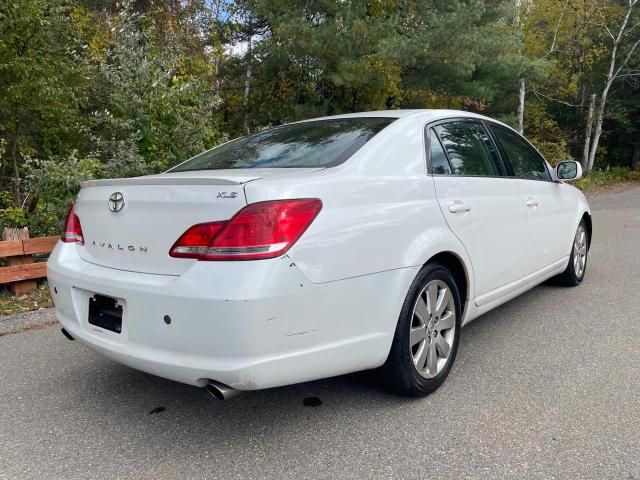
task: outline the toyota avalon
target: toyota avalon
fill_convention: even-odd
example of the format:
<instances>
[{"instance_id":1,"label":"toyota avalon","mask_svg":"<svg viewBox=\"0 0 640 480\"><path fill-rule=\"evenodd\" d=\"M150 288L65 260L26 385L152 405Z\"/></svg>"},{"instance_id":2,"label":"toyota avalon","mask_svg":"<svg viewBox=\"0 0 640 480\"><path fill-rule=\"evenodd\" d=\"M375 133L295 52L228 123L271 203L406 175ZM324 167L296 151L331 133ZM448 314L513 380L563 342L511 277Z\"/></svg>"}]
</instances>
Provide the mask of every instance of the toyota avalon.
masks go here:
<instances>
[{"instance_id":1,"label":"toyota avalon","mask_svg":"<svg viewBox=\"0 0 640 480\"><path fill-rule=\"evenodd\" d=\"M269 388L376 368L384 384L400 394L424 396L441 386L453 365L463 325L549 278L574 287L584 279L592 230L590 207L581 192L565 182L581 177L580 164L568 160L552 168L526 139L499 121L467 112L440 110L398 110L334 116L284 125L220 145L161 174L134 178L85 181L69 212L60 241L48 261L48 277L57 315L65 335L120 363L168 379L204 387L220 399L240 391Z\"/></svg>"}]
</instances>

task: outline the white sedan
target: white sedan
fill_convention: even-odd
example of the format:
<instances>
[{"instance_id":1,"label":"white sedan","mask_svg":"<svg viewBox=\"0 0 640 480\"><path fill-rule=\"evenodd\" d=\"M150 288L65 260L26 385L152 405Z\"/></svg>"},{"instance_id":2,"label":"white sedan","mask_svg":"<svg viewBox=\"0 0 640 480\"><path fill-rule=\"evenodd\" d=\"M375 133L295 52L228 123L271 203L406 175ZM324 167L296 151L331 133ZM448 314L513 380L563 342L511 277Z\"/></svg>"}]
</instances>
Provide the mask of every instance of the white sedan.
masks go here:
<instances>
[{"instance_id":1,"label":"white sedan","mask_svg":"<svg viewBox=\"0 0 640 480\"><path fill-rule=\"evenodd\" d=\"M192 385L205 386L217 398L227 398L240 391L274 387L379 367L383 383L399 393L420 397L442 385L454 362L463 325L553 276L566 285L579 285L584 277L592 229L589 205L580 191L564 182L582 176L578 162L562 162L554 170L525 138L500 122L473 113L442 110L396 110L336 116L279 126L211 149L160 175L84 182L66 221L62 238L48 261L49 284L64 334L109 358L142 371Z\"/></svg>"}]
</instances>

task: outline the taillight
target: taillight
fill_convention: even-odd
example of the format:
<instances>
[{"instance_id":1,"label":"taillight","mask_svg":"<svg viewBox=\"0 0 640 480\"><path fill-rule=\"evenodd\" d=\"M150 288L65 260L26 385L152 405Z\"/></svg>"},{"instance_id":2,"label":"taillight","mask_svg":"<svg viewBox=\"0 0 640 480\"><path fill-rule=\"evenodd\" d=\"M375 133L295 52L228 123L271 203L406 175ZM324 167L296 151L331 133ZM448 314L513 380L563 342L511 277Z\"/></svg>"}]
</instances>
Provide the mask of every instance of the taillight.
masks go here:
<instances>
[{"instance_id":1,"label":"taillight","mask_svg":"<svg viewBox=\"0 0 640 480\"><path fill-rule=\"evenodd\" d=\"M75 212L75 207L76 206L72 205L69 210L65 221L61 239L63 242L70 243L78 242L80 245L84 245L84 239L80 221L78 217Z\"/></svg>"},{"instance_id":2,"label":"taillight","mask_svg":"<svg viewBox=\"0 0 640 480\"><path fill-rule=\"evenodd\" d=\"M195 225L186 231L173 246L170 252L170 256L182 258L194 258L199 259L201 256L206 255L210 245L215 236L224 226L227 222L214 222Z\"/></svg>"},{"instance_id":3,"label":"taillight","mask_svg":"<svg viewBox=\"0 0 640 480\"><path fill-rule=\"evenodd\" d=\"M318 199L296 199L259 202L246 206L228 221L199 224L190 228L178 239L169 252L170 256L182 258L194 258L200 260L251 260L271 258L279 256L286 252L299 238L309 226L322 208L322 202Z\"/></svg>"}]
</instances>

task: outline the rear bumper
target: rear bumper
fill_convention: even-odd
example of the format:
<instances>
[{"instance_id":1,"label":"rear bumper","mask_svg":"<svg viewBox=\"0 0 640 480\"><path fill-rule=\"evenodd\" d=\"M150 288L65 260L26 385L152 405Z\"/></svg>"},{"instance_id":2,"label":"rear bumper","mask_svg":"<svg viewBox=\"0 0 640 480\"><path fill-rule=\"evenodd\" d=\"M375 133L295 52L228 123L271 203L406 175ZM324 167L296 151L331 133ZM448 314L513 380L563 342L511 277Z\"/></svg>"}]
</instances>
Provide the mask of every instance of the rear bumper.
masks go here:
<instances>
[{"instance_id":1,"label":"rear bumper","mask_svg":"<svg viewBox=\"0 0 640 480\"><path fill-rule=\"evenodd\" d=\"M416 268L401 269L323 284L310 283L288 257L254 262L197 262L181 276L153 275L117 270L88 263L79 257L76 245L59 243L48 261L48 277L58 319L71 335L90 348L115 361L149 373L188 384L203 386L210 378L241 390L260 389L322 378L380 366L387 357L401 305L407 290L416 273ZM89 298L95 293L116 297L124 307L122 333L116 334L91 325L87 322ZM173 319L169 325L163 321L166 314Z\"/></svg>"}]
</instances>

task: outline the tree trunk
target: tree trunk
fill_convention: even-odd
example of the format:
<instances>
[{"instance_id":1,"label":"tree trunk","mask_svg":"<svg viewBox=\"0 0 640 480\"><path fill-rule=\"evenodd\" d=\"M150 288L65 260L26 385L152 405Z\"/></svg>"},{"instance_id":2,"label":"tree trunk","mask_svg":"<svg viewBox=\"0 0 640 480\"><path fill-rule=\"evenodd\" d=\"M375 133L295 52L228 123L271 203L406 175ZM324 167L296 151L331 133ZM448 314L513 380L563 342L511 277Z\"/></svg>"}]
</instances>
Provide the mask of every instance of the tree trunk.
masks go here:
<instances>
[{"instance_id":1,"label":"tree trunk","mask_svg":"<svg viewBox=\"0 0 640 480\"><path fill-rule=\"evenodd\" d=\"M214 53L214 65L216 78L215 83L215 90L219 100L221 91L220 86L220 69L222 45L222 41L220 33L220 27L216 26L216 32L217 38L215 39L216 43L216 50ZM221 0L214 1L215 6L214 10L214 14L216 25L219 25L219 20L221 9Z\"/></svg>"},{"instance_id":2,"label":"tree trunk","mask_svg":"<svg viewBox=\"0 0 640 480\"><path fill-rule=\"evenodd\" d=\"M14 171L15 186L14 187L14 198L17 205L21 205L20 190L20 176L18 158L18 131L16 130L13 140L11 151L11 158Z\"/></svg>"},{"instance_id":3,"label":"tree trunk","mask_svg":"<svg viewBox=\"0 0 640 480\"><path fill-rule=\"evenodd\" d=\"M518 102L517 113L517 126L519 134L523 134L524 105L525 99L525 79L520 77L519 84ZM522 30L520 10L522 5L522 0L515 0L514 4L515 10L514 22L517 28L517 30L522 36Z\"/></svg>"},{"instance_id":4,"label":"tree trunk","mask_svg":"<svg viewBox=\"0 0 640 480\"><path fill-rule=\"evenodd\" d=\"M525 79L521 77L519 84L519 97L517 114L518 128L518 133L523 134L524 109L525 105L525 100L526 86Z\"/></svg>"},{"instance_id":5,"label":"tree trunk","mask_svg":"<svg viewBox=\"0 0 640 480\"><path fill-rule=\"evenodd\" d=\"M609 68L597 112L595 133L592 144L591 144L587 171L590 171L593 167L595 156L602 131L602 126L608 92L612 84L629 60L636 47L640 44L640 38L634 43L623 62L616 68L617 55L619 46L633 9L639 0L629 0L629 6L620 27L617 35L614 39L610 59Z\"/></svg>"},{"instance_id":6,"label":"tree trunk","mask_svg":"<svg viewBox=\"0 0 640 480\"><path fill-rule=\"evenodd\" d=\"M358 110L358 93L356 89L352 87L352 101L351 112L355 114Z\"/></svg>"},{"instance_id":7,"label":"tree trunk","mask_svg":"<svg viewBox=\"0 0 640 480\"><path fill-rule=\"evenodd\" d=\"M637 171L639 166L640 166L640 142L634 142L632 146L631 166L630 164L630 166L632 171Z\"/></svg>"},{"instance_id":8,"label":"tree trunk","mask_svg":"<svg viewBox=\"0 0 640 480\"><path fill-rule=\"evenodd\" d=\"M585 131L585 137L583 154L581 163L584 171L588 173L589 156L590 150L591 136L593 124L593 118L596 101L596 94L592 94L590 101Z\"/></svg>"},{"instance_id":9,"label":"tree trunk","mask_svg":"<svg viewBox=\"0 0 640 480\"><path fill-rule=\"evenodd\" d=\"M220 61L218 53L215 53L214 66L216 78L215 83L215 89L216 95L219 99L221 95L220 80Z\"/></svg>"},{"instance_id":10,"label":"tree trunk","mask_svg":"<svg viewBox=\"0 0 640 480\"><path fill-rule=\"evenodd\" d=\"M4 138L0 138L0 190L5 190L5 182L6 162L4 161L6 150L6 142Z\"/></svg>"},{"instance_id":11,"label":"tree trunk","mask_svg":"<svg viewBox=\"0 0 640 480\"><path fill-rule=\"evenodd\" d=\"M251 51L252 43L252 36L250 35L249 37L247 55L247 66L245 79L244 96L243 102L244 106L244 128L247 134L249 133L248 112L248 104L250 92L250 84L252 73Z\"/></svg>"},{"instance_id":12,"label":"tree trunk","mask_svg":"<svg viewBox=\"0 0 640 480\"><path fill-rule=\"evenodd\" d=\"M606 90L602 95L598 109L595 127L595 131L592 143L591 143L586 172L590 172L593 168L596 153L602 131L602 125L604 116L604 112L606 103Z\"/></svg>"}]
</instances>

